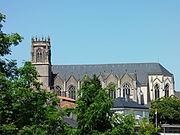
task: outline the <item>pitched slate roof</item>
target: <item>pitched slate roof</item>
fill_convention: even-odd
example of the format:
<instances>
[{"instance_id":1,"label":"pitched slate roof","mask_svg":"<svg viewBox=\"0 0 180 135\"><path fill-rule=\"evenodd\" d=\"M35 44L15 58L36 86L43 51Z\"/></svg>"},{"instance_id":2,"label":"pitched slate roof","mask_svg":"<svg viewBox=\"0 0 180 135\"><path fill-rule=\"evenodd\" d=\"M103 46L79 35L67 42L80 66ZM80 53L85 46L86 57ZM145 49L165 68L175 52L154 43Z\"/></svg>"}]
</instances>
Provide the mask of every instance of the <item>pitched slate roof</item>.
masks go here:
<instances>
[{"instance_id":1,"label":"pitched slate roof","mask_svg":"<svg viewBox=\"0 0 180 135\"><path fill-rule=\"evenodd\" d=\"M100 75L100 74L106 78L111 72L115 74L120 78L124 75L125 72L127 72L134 78L136 74L137 80L140 84L147 84L147 75L149 74L156 75L160 75L171 76L173 75L160 64L158 63L128 63L126 64L99 64L81 65L52 65L52 70L53 74L59 74L60 76L63 80L67 80L72 74L77 80L79 80L84 76L82 75L87 74L91 77L93 74Z\"/></svg>"},{"instance_id":2,"label":"pitched slate roof","mask_svg":"<svg viewBox=\"0 0 180 135\"><path fill-rule=\"evenodd\" d=\"M113 108L130 108L145 109L149 109L149 108L143 105L139 104L136 102L129 99L126 100L125 98L119 97L117 98L113 101Z\"/></svg>"},{"instance_id":3,"label":"pitched slate roof","mask_svg":"<svg viewBox=\"0 0 180 135\"><path fill-rule=\"evenodd\" d=\"M178 98L180 98L180 91L175 91L175 96Z\"/></svg>"}]
</instances>

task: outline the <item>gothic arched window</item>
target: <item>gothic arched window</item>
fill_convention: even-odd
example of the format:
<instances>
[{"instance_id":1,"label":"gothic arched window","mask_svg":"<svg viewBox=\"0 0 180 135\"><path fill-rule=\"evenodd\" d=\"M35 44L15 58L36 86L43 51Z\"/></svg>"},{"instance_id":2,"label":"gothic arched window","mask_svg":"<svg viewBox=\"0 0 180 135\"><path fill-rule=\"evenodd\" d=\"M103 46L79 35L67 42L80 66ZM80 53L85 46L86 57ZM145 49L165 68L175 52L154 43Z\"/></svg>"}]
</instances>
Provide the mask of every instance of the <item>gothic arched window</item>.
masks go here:
<instances>
[{"instance_id":1,"label":"gothic arched window","mask_svg":"<svg viewBox=\"0 0 180 135\"><path fill-rule=\"evenodd\" d=\"M154 87L155 93L155 99L159 98L159 93L160 93L159 89L159 85L157 83Z\"/></svg>"},{"instance_id":2,"label":"gothic arched window","mask_svg":"<svg viewBox=\"0 0 180 135\"><path fill-rule=\"evenodd\" d=\"M114 85L115 87L114 83L110 83L109 86L108 92L109 96L110 97L114 99L116 98L116 91Z\"/></svg>"},{"instance_id":3,"label":"gothic arched window","mask_svg":"<svg viewBox=\"0 0 180 135\"><path fill-rule=\"evenodd\" d=\"M72 85L71 85L68 90L69 94L69 98L76 99L76 94L75 87Z\"/></svg>"},{"instance_id":4,"label":"gothic arched window","mask_svg":"<svg viewBox=\"0 0 180 135\"><path fill-rule=\"evenodd\" d=\"M165 96L168 97L169 97L169 84L166 84L164 89L165 91Z\"/></svg>"},{"instance_id":5,"label":"gothic arched window","mask_svg":"<svg viewBox=\"0 0 180 135\"><path fill-rule=\"evenodd\" d=\"M125 83L123 86L123 97L125 97L129 98L130 96L130 90L131 88L129 83Z\"/></svg>"},{"instance_id":6,"label":"gothic arched window","mask_svg":"<svg viewBox=\"0 0 180 135\"><path fill-rule=\"evenodd\" d=\"M58 97L59 96L63 96L62 88L61 87L57 85L55 88L57 92Z\"/></svg>"},{"instance_id":7,"label":"gothic arched window","mask_svg":"<svg viewBox=\"0 0 180 135\"><path fill-rule=\"evenodd\" d=\"M43 56L42 49L38 48L36 52L36 62L43 62Z\"/></svg>"}]
</instances>

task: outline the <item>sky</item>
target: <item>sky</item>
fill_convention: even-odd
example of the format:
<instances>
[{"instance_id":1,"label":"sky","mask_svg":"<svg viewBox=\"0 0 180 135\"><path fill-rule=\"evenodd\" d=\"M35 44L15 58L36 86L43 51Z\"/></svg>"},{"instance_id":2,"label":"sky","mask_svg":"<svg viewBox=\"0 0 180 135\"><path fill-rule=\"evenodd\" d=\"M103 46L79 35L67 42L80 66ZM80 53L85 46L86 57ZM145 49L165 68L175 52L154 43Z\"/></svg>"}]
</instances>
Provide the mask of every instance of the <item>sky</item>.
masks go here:
<instances>
[{"instance_id":1,"label":"sky","mask_svg":"<svg viewBox=\"0 0 180 135\"><path fill-rule=\"evenodd\" d=\"M23 61L31 61L31 36L51 36L52 65L81 64L96 64L119 63L133 63L156 62L160 63L174 75L175 81L175 90L180 90L180 11L180 0L153 0L149 1L141 0L15 0L0 0L0 12L6 15L6 22L4 23L3 32L8 33L19 33L24 38L20 45L12 48L12 55L6 57L8 58L17 59L18 66L22 66Z\"/></svg>"}]
</instances>

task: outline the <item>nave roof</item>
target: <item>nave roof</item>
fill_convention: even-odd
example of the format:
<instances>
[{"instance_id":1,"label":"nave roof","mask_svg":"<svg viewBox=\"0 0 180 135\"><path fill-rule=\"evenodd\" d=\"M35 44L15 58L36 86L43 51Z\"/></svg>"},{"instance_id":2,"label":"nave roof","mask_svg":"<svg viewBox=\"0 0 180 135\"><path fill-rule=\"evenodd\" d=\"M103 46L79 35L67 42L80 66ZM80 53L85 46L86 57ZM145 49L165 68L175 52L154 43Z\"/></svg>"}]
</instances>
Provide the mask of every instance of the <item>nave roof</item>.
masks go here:
<instances>
[{"instance_id":1,"label":"nave roof","mask_svg":"<svg viewBox=\"0 0 180 135\"><path fill-rule=\"evenodd\" d=\"M95 73L98 77L100 74L105 78L111 73L115 74L116 76L120 78L127 72L133 78L137 78L137 81L141 84L147 84L147 76L150 75L156 75L173 76L172 73L171 73L160 64L158 63L128 63L124 64L124 63L122 64L100 64L74 65L52 65L52 70L53 74L59 74L60 76L63 80L67 80L70 76L74 76L77 80L80 80L82 78L84 74L88 74L91 78Z\"/></svg>"}]
</instances>

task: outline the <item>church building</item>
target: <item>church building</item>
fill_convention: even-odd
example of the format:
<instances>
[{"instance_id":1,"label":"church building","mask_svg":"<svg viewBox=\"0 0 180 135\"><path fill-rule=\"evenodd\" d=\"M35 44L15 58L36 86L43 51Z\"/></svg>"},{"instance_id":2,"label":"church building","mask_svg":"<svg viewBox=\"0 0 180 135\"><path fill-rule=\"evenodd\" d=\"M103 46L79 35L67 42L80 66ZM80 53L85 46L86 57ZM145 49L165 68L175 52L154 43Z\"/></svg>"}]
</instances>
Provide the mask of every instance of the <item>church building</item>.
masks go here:
<instances>
[{"instance_id":1,"label":"church building","mask_svg":"<svg viewBox=\"0 0 180 135\"><path fill-rule=\"evenodd\" d=\"M131 99L131 100L136 102L140 104L148 104L152 100L165 96L174 95L174 78L172 73L171 73L159 63L128 63L106 64L96 64L74 65L51 65L51 50L50 37L41 39L36 37L36 38L32 37L32 64L35 65L36 69L39 74L38 80L43 83L43 88L52 91L56 92L59 96L63 96L77 100L76 92L80 88L82 76L86 74L92 77L95 73L101 82L102 87L106 87L111 84L116 84L116 91L109 90L109 94L114 98L122 97Z\"/></svg>"}]
</instances>

